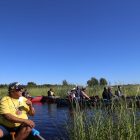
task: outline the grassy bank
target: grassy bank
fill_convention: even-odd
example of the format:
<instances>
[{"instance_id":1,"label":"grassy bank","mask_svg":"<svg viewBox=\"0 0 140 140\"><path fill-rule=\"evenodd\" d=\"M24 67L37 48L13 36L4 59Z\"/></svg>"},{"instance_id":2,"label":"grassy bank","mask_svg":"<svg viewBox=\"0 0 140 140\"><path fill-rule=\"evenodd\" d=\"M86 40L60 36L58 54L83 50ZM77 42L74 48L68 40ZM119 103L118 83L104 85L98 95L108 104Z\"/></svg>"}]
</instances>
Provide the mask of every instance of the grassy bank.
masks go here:
<instances>
[{"instance_id":1,"label":"grassy bank","mask_svg":"<svg viewBox=\"0 0 140 140\"><path fill-rule=\"evenodd\" d=\"M136 85L130 85L126 86L122 86L122 93L123 91L124 95L129 96L133 96L140 95L140 89L139 91L140 86ZM31 96L37 96L42 95L47 96L47 92L49 89L49 87L29 87L31 88L27 88L27 89L29 92ZM69 90L73 88L74 87L69 86L65 87L59 86L53 87L54 90L56 95L61 97L64 98ZM96 86L92 88L87 88L87 93L89 96L93 96L98 95L100 97L102 97L103 88L105 87L102 86ZM0 88L0 95L1 97L7 94L8 90L7 88ZM113 94L116 92L114 91L118 88L115 86L111 88L113 89L112 90Z\"/></svg>"}]
</instances>

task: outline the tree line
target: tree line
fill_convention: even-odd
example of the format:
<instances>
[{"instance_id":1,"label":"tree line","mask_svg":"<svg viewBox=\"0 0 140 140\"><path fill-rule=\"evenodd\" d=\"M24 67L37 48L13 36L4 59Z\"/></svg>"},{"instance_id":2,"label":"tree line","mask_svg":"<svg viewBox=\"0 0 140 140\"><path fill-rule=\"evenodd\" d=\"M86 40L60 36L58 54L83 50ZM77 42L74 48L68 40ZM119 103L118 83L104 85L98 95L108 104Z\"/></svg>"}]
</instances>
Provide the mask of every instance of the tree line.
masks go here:
<instances>
[{"instance_id":1,"label":"tree line","mask_svg":"<svg viewBox=\"0 0 140 140\"><path fill-rule=\"evenodd\" d=\"M98 80L97 78L93 77L91 77L91 79L87 81L87 86L90 87L96 86L99 85L103 86L108 85L108 83L106 79L105 78L101 78ZM67 80L63 80L62 85L65 86L72 85L68 83Z\"/></svg>"},{"instance_id":2,"label":"tree line","mask_svg":"<svg viewBox=\"0 0 140 140\"><path fill-rule=\"evenodd\" d=\"M106 79L105 78L101 78L98 80L97 78L93 77L91 79L87 81L87 85L90 87L96 86L99 85L103 86L108 85L108 83Z\"/></svg>"},{"instance_id":3,"label":"tree line","mask_svg":"<svg viewBox=\"0 0 140 140\"><path fill-rule=\"evenodd\" d=\"M24 86L29 87L45 87L60 86L74 86L74 84L70 84L67 80L63 80L61 85L60 83L59 85L57 84L46 84L38 85L34 82L28 82L26 86L25 84ZM105 78L101 78L98 80L97 78L93 77L91 77L91 79L87 81L87 86L91 87L99 85L103 86L102 85L104 86L109 84L108 83L106 79ZM8 86L8 84L0 84L0 88L7 88Z\"/></svg>"}]
</instances>

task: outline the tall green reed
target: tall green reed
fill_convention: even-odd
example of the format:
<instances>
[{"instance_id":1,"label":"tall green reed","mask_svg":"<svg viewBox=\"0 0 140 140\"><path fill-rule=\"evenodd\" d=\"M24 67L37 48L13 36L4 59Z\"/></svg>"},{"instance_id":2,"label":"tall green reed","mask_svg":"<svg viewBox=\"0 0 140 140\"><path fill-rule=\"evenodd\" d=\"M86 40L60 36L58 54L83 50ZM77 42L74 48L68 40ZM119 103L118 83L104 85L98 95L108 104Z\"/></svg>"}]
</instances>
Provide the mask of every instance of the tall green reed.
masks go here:
<instances>
[{"instance_id":1,"label":"tall green reed","mask_svg":"<svg viewBox=\"0 0 140 140\"><path fill-rule=\"evenodd\" d=\"M139 117L136 117L137 110L135 104L135 102L132 102L132 104L131 108L129 107L125 101L118 104L114 101L110 107L107 107L89 110L84 110L80 111L79 107L77 110L77 107L74 111L73 121L68 125L69 135L71 140L79 140L77 139L86 140L139 140L140 136L140 122L138 118Z\"/></svg>"}]
</instances>

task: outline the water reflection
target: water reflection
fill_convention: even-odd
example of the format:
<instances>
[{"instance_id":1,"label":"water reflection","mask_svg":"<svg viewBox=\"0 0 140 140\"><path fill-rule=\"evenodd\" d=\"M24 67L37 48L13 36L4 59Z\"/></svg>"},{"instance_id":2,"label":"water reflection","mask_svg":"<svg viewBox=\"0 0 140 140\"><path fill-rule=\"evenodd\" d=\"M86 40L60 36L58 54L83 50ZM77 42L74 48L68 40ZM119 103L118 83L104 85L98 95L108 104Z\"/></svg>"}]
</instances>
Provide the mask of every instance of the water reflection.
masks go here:
<instances>
[{"instance_id":1,"label":"water reflection","mask_svg":"<svg viewBox=\"0 0 140 140\"><path fill-rule=\"evenodd\" d=\"M48 108L47 112L49 117L55 117L55 116L57 112L57 105L55 104L48 104L47 107Z\"/></svg>"},{"instance_id":2,"label":"water reflection","mask_svg":"<svg viewBox=\"0 0 140 140\"><path fill-rule=\"evenodd\" d=\"M36 125L36 129L40 131L41 134L45 139L50 140L67 140L67 134L65 126L68 118L69 116L69 111L67 107L65 108L57 108L56 104L47 104L37 103L32 105L34 106L36 111L36 115L33 117L30 118L35 121Z\"/></svg>"}]
</instances>

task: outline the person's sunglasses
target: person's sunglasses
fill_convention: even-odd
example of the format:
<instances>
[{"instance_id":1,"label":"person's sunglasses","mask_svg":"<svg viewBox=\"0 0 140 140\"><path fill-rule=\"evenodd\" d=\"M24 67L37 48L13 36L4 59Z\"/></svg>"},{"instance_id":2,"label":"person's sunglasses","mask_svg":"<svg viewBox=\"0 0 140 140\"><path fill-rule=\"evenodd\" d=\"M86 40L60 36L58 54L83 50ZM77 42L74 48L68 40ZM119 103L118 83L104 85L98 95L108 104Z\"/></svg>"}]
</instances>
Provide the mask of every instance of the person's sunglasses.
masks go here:
<instances>
[{"instance_id":1,"label":"person's sunglasses","mask_svg":"<svg viewBox=\"0 0 140 140\"><path fill-rule=\"evenodd\" d=\"M16 89L17 92L22 92L22 89Z\"/></svg>"}]
</instances>

